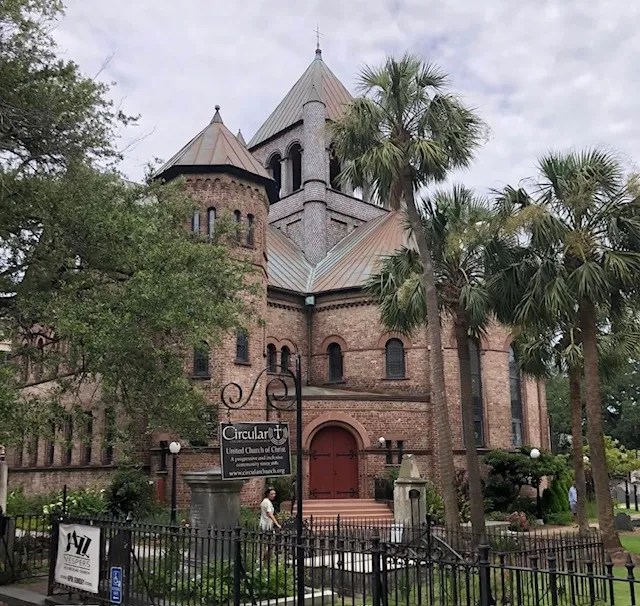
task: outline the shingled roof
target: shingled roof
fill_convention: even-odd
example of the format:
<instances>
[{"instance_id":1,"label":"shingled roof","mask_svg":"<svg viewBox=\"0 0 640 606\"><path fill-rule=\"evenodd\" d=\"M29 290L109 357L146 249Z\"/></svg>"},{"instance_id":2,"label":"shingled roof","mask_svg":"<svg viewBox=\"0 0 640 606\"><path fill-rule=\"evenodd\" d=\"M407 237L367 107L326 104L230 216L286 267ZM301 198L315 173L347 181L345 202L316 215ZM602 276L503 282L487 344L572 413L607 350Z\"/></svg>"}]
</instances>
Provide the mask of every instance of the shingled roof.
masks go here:
<instances>
[{"instance_id":1,"label":"shingled roof","mask_svg":"<svg viewBox=\"0 0 640 606\"><path fill-rule=\"evenodd\" d=\"M215 106L216 111L210 123L157 171L154 176L169 179L181 173L202 171L211 172L218 170L223 170L238 173L258 181L270 187L273 182L263 166L229 130L224 124L219 112L219 106Z\"/></svg>"},{"instance_id":2,"label":"shingled roof","mask_svg":"<svg viewBox=\"0 0 640 606\"><path fill-rule=\"evenodd\" d=\"M407 220L404 211L393 211L372 220L358 227L330 250L326 257L314 268L309 264L300 248L278 229L270 227L267 238L269 286L305 294L316 293L362 288L370 276L377 271L380 260L404 246L414 246L413 241L406 229Z\"/></svg>"},{"instance_id":3,"label":"shingled roof","mask_svg":"<svg viewBox=\"0 0 640 606\"><path fill-rule=\"evenodd\" d=\"M315 58L300 78L293 86L288 93L251 139L248 146L251 150L267 140L302 120L303 106L313 93L312 89L315 87L315 92L326 107L326 118L333 120L339 119L344 111L344 105L352 101L352 96L322 59L321 51L317 48Z\"/></svg>"}]
</instances>

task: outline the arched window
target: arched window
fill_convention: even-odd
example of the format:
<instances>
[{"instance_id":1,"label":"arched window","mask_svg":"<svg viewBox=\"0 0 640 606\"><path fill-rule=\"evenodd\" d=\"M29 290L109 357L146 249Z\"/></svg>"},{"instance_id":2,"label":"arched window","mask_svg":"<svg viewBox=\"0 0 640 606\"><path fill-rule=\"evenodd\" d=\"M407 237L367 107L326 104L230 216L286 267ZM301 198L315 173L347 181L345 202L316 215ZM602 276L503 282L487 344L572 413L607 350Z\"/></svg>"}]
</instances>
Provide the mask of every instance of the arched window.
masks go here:
<instances>
[{"instance_id":1,"label":"arched window","mask_svg":"<svg viewBox=\"0 0 640 606\"><path fill-rule=\"evenodd\" d=\"M277 373L277 352L275 344L267 344L267 371L271 373Z\"/></svg>"},{"instance_id":2,"label":"arched window","mask_svg":"<svg viewBox=\"0 0 640 606\"><path fill-rule=\"evenodd\" d=\"M45 452L45 465L50 466L54 465L55 455L55 445L57 429L55 421L51 421L49 425L49 433L47 436Z\"/></svg>"},{"instance_id":3,"label":"arched window","mask_svg":"<svg viewBox=\"0 0 640 606\"><path fill-rule=\"evenodd\" d=\"M290 148L289 153L291 172L291 192L296 191L300 189L302 185L302 149L300 145L296 143Z\"/></svg>"},{"instance_id":4,"label":"arched window","mask_svg":"<svg viewBox=\"0 0 640 606\"><path fill-rule=\"evenodd\" d=\"M216 209L212 207L207 210L207 233L209 240L213 239L215 232Z\"/></svg>"},{"instance_id":5,"label":"arched window","mask_svg":"<svg viewBox=\"0 0 640 606\"><path fill-rule=\"evenodd\" d=\"M472 385L473 408L474 420L474 432L477 446L484 446L483 416L482 379L481 374L481 355L479 345L475 340L471 339L469 341L470 366Z\"/></svg>"},{"instance_id":6,"label":"arched window","mask_svg":"<svg viewBox=\"0 0 640 606\"><path fill-rule=\"evenodd\" d=\"M103 438L104 442L103 451L103 463L109 465L113 464L114 460L114 447L116 436L116 421L115 410L111 405L104 409L104 431Z\"/></svg>"},{"instance_id":7,"label":"arched window","mask_svg":"<svg viewBox=\"0 0 640 606\"><path fill-rule=\"evenodd\" d=\"M276 186L277 197L279 200L282 183L282 170L281 163L282 159L280 154L276 154L271 157L269 162L268 169L271 176L275 182Z\"/></svg>"},{"instance_id":8,"label":"arched window","mask_svg":"<svg viewBox=\"0 0 640 606\"><path fill-rule=\"evenodd\" d=\"M200 232L200 215L199 211L195 211L192 217L191 230L191 231L196 234Z\"/></svg>"},{"instance_id":9,"label":"arched window","mask_svg":"<svg viewBox=\"0 0 640 606\"><path fill-rule=\"evenodd\" d=\"M330 156L329 170L330 172L330 187L335 190L341 191L341 185L339 181L338 177L341 171L341 166L340 162L338 158L335 154L333 147L331 147L329 152Z\"/></svg>"},{"instance_id":10,"label":"arched window","mask_svg":"<svg viewBox=\"0 0 640 606\"><path fill-rule=\"evenodd\" d=\"M404 346L401 340L395 338L387 341L385 348L386 366L386 379L401 379L405 377L405 355Z\"/></svg>"},{"instance_id":11,"label":"arched window","mask_svg":"<svg viewBox=\"0 0 640 606\"><path fill-rule=\"evenodd\" d=\"M36 345L36 362L34 366L34 380L39 381L43 378L44 372L44 348L45 346L43 338L38 338Z\"/></svg>"},{"instance_id":12,"label":"arched window","mask_svg":"<svg viewBox=\"0 0 640 606\"><path fill-rule=\"evenodd\" d=\"M281 352L281 368L284 370L288 370L290 365L290 350L287 346L283 346Z\"/></svg>"},{"instance_id":13,"label":"arched window","mask_svg":"<svg viewBox=\"0 0 640 606\"><path fill-rule=\"evenodd\" d=\"M249 363L249 345L248 336L246 332L242 331L238 331L236 337L236 362L245 363Z\"/></svg>"},{"instance_id":14,"label":"arched window","mask_svg":"<svg viewBox=\"0 0 640 606\"><path fill-rule=\"evenodd\" d=\"M251 214L247 214L247 221L246 242L247 246L254 247L254 216Z\"/></svg>"},{"instance_id":15,"label":"arched window","mask_svg":"<svg viewBox=\"0 0 640 606\"><path fill-rule=\"evenodd\" d=\"M343 380L343 354L340 345L336 343L332 343L328 346L328 350L329 382L338 382Z\"/></svg>"},{"instance_id":16,"label":"arched window","mask_svg":"<svg viewBox=\"0 0 640 606\"><path fill-rule=\"evenodd\" d=\"M241 240L241 214L239 210L235 210L234 212L234 216L236 225L236 239L239 243Z\"/></svg>"},{"instance_id":17,"label":"arched window","mask_svg":"<svg viewBox=\"0 0 640 606\"><path fill-rule=\"evenodd\" d=\"M521 375L514 349L510 347L509 354L509 368L510 390L512 429L512 446L519 447L523 445L523 411L522 392Z\"/></svg>"},{"instance_id":18,"label":"arched window","mask_svg":"<svg viewBox=\"0 0 640 606\"><path fill-rule=\"evenodd\" d=\"M209 349L205 342L198 347L194 348L193 363L193 376L200 377L210 377L209 360Z\"/></svg>"}]
</instances>

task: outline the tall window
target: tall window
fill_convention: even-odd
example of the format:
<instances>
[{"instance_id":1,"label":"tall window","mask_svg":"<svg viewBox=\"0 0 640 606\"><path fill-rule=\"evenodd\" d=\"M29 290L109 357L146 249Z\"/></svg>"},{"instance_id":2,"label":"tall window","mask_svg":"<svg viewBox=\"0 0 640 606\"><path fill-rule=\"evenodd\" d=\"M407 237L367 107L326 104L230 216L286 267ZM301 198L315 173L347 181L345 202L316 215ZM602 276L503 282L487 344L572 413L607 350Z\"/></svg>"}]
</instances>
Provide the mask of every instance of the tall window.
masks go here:
<instances>
[{"instance_id":1,"label":"tall window","mask_svg":"<svg viewBox=\"0 0 640 606\"><path fill-rule=\"evenodd\" d=\"M300 189L302 184L302 149L299 144L295 144L289 149L289 154L291 170L291 192L296 191Z\"/></svg>"},{"instance_id":2,"label":"tall window","mask_svg":"<svg viewBox=\"0 0 640 606\"><path fill-rule=\"evenodd\" d=\"M64 434L63 457L63 465L71 465L72 461L73 445L73 415L70 413L65 416L64 423Z\"/></svg>"},{"instance_id":3,"label":"tall window","mask_svg":"<svg viewBox=\"0 0 640 606\"><path fill-rule=\"evenodd\" d=\"M197 211L193 213L191 227L192 232L198 234L200 231L200 215L199 211Z\"/></svg>"},{"instance_id":4,"label":"tall window","mask_svg":"<svg viewBox=\"0 0 640 606\"><path fill-rule=\"evenodd\" d=\"M41 338L39 338L36 345L36 363L34 369L34 381L39 381L43 379L44 373L44 340Z\"/></svg>"},{"instance_id":5,"label":"tall window","mask_svg":"<svg viewBox=\"0 0 640 606\"><path fill-rule=\"evenodd\" d=\"M333 147L331 147L330 152L330 162L329 166L330 170L330 187L335 190L341 191L341 185L338 178L341 171L341 165L339 160L335 154Z\"/></svg>"},{"instance_id":6,"label":"tall window","mask_svg":"<svg viewBox=\"0 0 640 606\"><path fill-rule=\"evenodd\" d=\"M87 410L84 424L82 454L81 459L83 465L91 465L93 434L93 413Z\"/></svg>"},{"instance_id":7,"label":"tall window","mask_svg":"<svg viewBox=\"0 0 640 606\"><path fill-rule=\"evenodd\" d=\"M386 368L386 379L400 379L405 377L405 353L402 341L394 338L387 341L385 348Z\"/></svg>"},{"instance_id":8,"label":"tall window","mask_svg":"<svg viewBox=\"0 0 640 606\"><path fill-rule=\"evenodd\" d=\"M281 352L281 366L283 370L288 370L290 366L290 351L288 347L287 346L283 346Z\"/></svg>"},{"instance_id":9,"label":"tall window","mask_svg":"<svg viewBox=\"0 0 640 606\"><path fill-rule=\"evenodd\" d=\"M112 464L114 460L114 445L116 433L115 419L115 410L111 407L106 407L104 414L104 443L103 462L108 465Z\"/></svg>"},{"instance_id":10,"label":"tall window","mask_svg":"<svg viewBox=\"0 0 640 606\"><path fill-rule=\"evenodd\" d=\"M236 238L237 242L241 242L241 214L239 210L235 210L234 213L236 233Z\"/></svg>"},{"instance_id":11,"label":"tall window","mask_svg":"<svg viewBox=\"0 0 640 606\"><path fill-rule=\"evenodd\" d=\"M522 391L521 376L514 350L510 347L509 354L509 368L510 390L512 429L512 446L519 447L523 445L523 412Z\"/></svg>"},{"instance_id":12,"label":"tall window","mask_svg":"<svg viewBox=\"0 0 640 606\"><path fill-rule=\"evenodd\" d=\"M276 184L277 197L279 198L281 194L280 194L282 182L281 162L282 160L280 154L276 154L271 157L269 164L269 172Z\"/></svg>"},{"instance_id":13,"label":"tall window","mask_svg":"<svg viewBox=\"0 0 640 606\"><path fill-rule=\"evenodd\" d=\"M236 362L247 363L249 362L249 347L248 336L246 332L242 331L238 331L236 338Z\"/></svg>"},{"instance_id":14,"label":"tall window","mask_svg":"<svg viewBox=\"0 0 640 606\"><path fill-rule=\"evenodd\" d=\"M209 349L206 343L202 343L199 347L194 348L193 367L193 375L197 377L206 377L210 376L209 359L210 358Z\"/></svg>"},{"instance_id":15,"label":"tall window","mask_svg":"<svg viewBox=\"0 0 640 606\"><path fill-rule=\"evenodd\" d=\"M247 214L247 223L246 242L247 246L254 247L254 216L251 214Z\"/></svg>"},{"instance_id":16,"label":"tall window","mask_svg":"<svg viewBox=\"0 0 640 606\"><path fill-rule=\"evenodd\" d=\"M334 382L343 381L343 354L340 345L336 343L331 343L328 348L329 381Z\"/></svg>"},{"instance_id":17,"label":"tall window","mask_svg":"<svg viewBox=\"0 0 640 606\"><path fill-rule=\"evenodd\" d=\"M274 344L267 344L267 371L271 373L277 373L277 352L276 348Z\"/></svg>"},{"instance_id":18,"label":"tall window","mask_svg":"<svg viewBox=\"0 0 640 606\"><path fill-rule=\"evenodd\" d=\"M469 340L470 367L472 386L474 424L474 433L477 446L484 446L483 416L482 380L481 373L481 356L478 344L475 340Z\"/></svg>"},{"instance_id":19,"label":"tall window","mask_svg":"<svg viewBox=\"0 0 640 606\"><path fill-rule=\"evenodd\" d=\"M45 455L45 465L50 466L54 465L55 451L56 427L55 422L51 422L49 426L49 434L47 437Z\"/></svg>"},{"instance_id":20,"label":"tall window","mask_svg":"<svg viewBox=\"0 0 640 606\"><path fill-rule=\"evenodd\" d=\"M215 232L216 209L212 207L207 210L207 234L210 241L213 239Z\"/></svg>"},{"instance_id":21,"label":"tall window","mask_svg":"<svg viewBox=\"0 0 640 606\"><path fill-rule=\"evenodd\" d=\"M38 454L39 438L37 434L33 434L35 435L31 435L27 449L28 449L28 465L34 467L38 464Z\"/></svg>"}]
</instances>

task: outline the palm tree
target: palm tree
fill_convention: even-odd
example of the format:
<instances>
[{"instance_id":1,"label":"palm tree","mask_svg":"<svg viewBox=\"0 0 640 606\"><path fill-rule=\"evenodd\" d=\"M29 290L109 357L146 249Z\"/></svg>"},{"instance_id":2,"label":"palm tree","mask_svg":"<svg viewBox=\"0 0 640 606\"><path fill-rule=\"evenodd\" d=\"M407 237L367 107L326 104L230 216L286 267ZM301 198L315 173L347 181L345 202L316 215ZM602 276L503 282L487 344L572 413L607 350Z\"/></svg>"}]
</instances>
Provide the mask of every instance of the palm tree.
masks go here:
<instances>
[{"instance_id":1,"label":"palm tree","mask_svg":"<svg viewBox=\"0 0 640 606\"><path fill-rule=\"evenodd\" d=\"M612 498L610 494L604 443L598 347L598 321L614 322L618 311L636 295L637 277L640 271L640 204L627 187L620 164L610 153L594 150L584 152L550 153L539 161L539 176L530 194L524 190L507 189L499 202L503 213L512 216L512 225L522 229L528 251L516 261L509 260L493 281L498 300L513 302L514 306L508 316L522 326L545 326L552 328L569 318L576 322L583 353L584 396L587 421L587 432L600 526L606 548L611 550L620 549L620 541L614 526Z\"/></svg>"},{"instance_id":2,"label":"palm tree","mask_svg":"<svg viewBox=\"0 0 640 606\"><path fill-rule=\"evenodd\" d=\"M589 527L586 508L587 493L584 460L583 439L583 402L581 385L582 365L581 351L576 339L576 330L565 326L564 331L556 333L543 328L539 333L519 334L513 343L518 353L517 360L522 371L539 379L548 378L553 368L567 371L569 383L569 401L572 444L571 456L578 502L576 515L580 533L587 534Z\"/></svg>"},{"instance_id":3,"label":"palm tree","mask_svg":"<svg viewBox=\"0 0 640 606\"><path fill-rule=\"evenodd\" d=\"M453 321L460 376L460 392L473 533L478 541L485 535L484 504L474 419L474 404L470 357L470 339L481 337L492 318L491 301L485 278L485 242L492 240L493 216L486 201L474 195L472 191L462 186L454 186L452 191L441 191L424 200L426 212L421 224L422 236L426 241L432 256L440 307ZM423 270L421 260L414 249L404 247L382 261L378 274L371 277L366 288L378 303L383 324L390 330L409 333L424 324L427 316L424 294L420 280Z\"/></svg>"},{"instance_id":4,"label":"palm tree","mask_svg":"<svg viewBox=\"0 0 640 606\"><path fill-rule=\"evenodd\" d=\"M447 83L447 76L435 67L407 54L399 60L389 57L381 68L364 67L358 82L363 96L355 99L346 109L343 117L332 125L333 144L338 156L347 161L343 179L356 181L365 176L371 180L379 196L386 198L394 210L400 208L401 200L405 203L410 224L416 238L422 269L420 279L426 303L430 352L431 398L434 406L436 430L438 437L438 462L447 522L450 526L458 526L460 521L455 491L455 471L445 390L443 354L435 276L430 250L421 230L421 216L415 200L415 191L428 183L444 179L450 169L468 165L482 135L483 125L479 118L455 97L444 90Z\"/></svg>"}]
</instances>

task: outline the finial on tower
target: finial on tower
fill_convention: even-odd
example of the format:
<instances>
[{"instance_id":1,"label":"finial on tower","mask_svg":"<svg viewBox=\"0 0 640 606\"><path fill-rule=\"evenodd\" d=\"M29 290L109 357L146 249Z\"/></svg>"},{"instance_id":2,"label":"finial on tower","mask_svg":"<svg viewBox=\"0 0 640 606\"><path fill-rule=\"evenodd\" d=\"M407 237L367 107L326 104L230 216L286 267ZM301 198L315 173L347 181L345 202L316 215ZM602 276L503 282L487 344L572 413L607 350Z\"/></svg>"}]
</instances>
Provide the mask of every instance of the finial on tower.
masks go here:
<instances>
[{"instance_id":1,"label":"finial on tower","mask_svg":"<svg viewBox=\"0 0 640 606\"><path fill-rule=\"evenodd\" d=\"M314 30L316 34L316 52L315 50L316 58L321 58L321 56L322 52L320 46L320 40L321 34L319 29L319 25L317 25L315 30Z\"/></svg>"},{"instance_id":2,"label":"finial on tower","mask_svg":"<svg viewBox=\"0 0 640 606\"><path fill-rule=\"evenodd\" d=\"M215 105L215 113L211 121L211 123L223 123L223 121L219 113L220 107L219 105Z\"/></svg>"}]
</instances>

